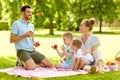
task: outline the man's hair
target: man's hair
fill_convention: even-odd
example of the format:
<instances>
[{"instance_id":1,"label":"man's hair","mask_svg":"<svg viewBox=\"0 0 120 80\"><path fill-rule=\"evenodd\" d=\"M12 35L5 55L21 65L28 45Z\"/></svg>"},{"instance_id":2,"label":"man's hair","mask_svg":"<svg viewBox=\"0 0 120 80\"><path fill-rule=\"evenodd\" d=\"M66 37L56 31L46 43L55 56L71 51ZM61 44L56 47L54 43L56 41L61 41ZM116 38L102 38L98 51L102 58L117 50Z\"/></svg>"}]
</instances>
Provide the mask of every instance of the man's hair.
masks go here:
<instances>
[{"instance_id":1,"label":"man's hair","mask_svg":"<svg viewBox=\"0 0 120 80\"><path fill-rule=\"evenodd\" d=\"M31 7L27 5L23 6L22 5L21 12L23 12L27 9L25 8L30 8L31 10Z\"/></svg>"},{"instance_id":2,"label":"man's hair","mask_svg":"<svg viewBox=\"0 0 120 80\"><path fill-rule=\"evenodd\" d=\"M64 36L70 39L73 39L73 37L72 33L68 32L66 32L61 36Z\"/></svg>"},{"instance_id":3,"label":"man's hair","mask_svg":"<svg viewBox=\"0 0 120 80\"><path fill-rule=\"evenodd\" d=\"M76 46L77 48L81 48L82 43L81 42L80 40L74 39L72 42L72 46Z\"/></svg>"}]
</instances>

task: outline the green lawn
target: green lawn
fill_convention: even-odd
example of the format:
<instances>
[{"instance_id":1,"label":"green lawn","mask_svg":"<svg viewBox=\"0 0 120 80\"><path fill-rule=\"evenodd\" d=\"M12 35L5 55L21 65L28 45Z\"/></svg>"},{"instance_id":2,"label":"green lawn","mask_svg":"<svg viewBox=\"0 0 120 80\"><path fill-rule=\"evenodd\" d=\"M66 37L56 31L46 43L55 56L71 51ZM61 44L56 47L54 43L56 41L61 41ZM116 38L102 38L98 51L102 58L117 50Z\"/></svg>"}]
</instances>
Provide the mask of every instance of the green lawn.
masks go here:
<instances>
[{"instance_id":1,"label":"green lawn","mask_svg":"<svg viewBox=\"0 0 120 80\"><path fill-rule=\"evenodd\" d=\"M55 31L55 34L57 35L51 36L52 35L47 35L48 31L48 30L42 30L38 31L35 31L35 40L40 42L41 44L41 46L35 49L38 51L42 53L48 57L53 63L58 63L56 62L60 59L59 58L57 54L51 47L51 45L55 44L56 43L60 47L62 43L61 34L65 32L63 31ZM120 52L120 43L119 45L120 37L119 33L120 30L119 28L119 31L114 30L110 29L110 31L111 30L115 32L109 32L109 31L109 29L106 29L106 31L104 33L100 34L96 33L95 35L96 35L100 38L101 44L99 48L101 50L103 57L104 62L111 60L114 60L115 56L115 55L119 50ZM0 49L1 47L0 54L0 68L4 68L13 67L15 66L16 58L16 54L14 46L14 44L10 44L9 41L9 37L10 31L0 31ZM105 75L95 74L81 75L66 77L49 78L41 79L32 79L35 80L74 80L72 79L89 80L119 80L120 78L120 72L112 72L108 73L103 74ZM0 80L30 80L30 79L18 77L8 75L5 73L0 73ZM73 32L74 36L75 34L74 38L81 33L77 32ZM108 32L110 33L108 34L106 34Z\"/></svg>"}]
</instances>

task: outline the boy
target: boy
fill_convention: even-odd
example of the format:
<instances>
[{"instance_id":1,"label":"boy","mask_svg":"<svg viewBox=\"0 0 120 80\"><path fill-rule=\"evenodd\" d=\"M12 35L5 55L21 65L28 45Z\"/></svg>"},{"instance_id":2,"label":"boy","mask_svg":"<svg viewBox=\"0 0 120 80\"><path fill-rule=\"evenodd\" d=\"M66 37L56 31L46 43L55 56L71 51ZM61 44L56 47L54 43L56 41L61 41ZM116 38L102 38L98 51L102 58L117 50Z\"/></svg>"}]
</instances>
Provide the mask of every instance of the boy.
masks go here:
<instances>
[{"instance_id":1,"label":"boy","mask_svg":"<svg viewBox=\"0 0 120 80\"><path fill-rule=\"evenodd\" d=\"M82 44L80 40L74 39L76 40L73 40L71 44L71 48L74 52L74 60L72 66L72 70L76 70L81 69L86 65L93 65L94 64L94 60L92 55L90 53L84 54L81 49L80 49Z\"/></svg>"},{"instance_id":2,"label":"boy","mask_svg":"<svg viewBox=\"0 0 120 80\"><path fill-rule=\"evenodd\" d=\"M73 61L74 57L72 50L71 51L70 45L73 39L73 35L70 32L66 32L62 36L64 42L64 45L62 46L62 53L58 50L58 48L55 49L59 56L62 58L65 57L66 60L65 60L65 62L62 62L62 63L58 64L55 65L56 68L64 68L64 69L70 69L71 68L72 62ZM65 46L64 46L65 45ZM53 46L52 47L53 47Z\"/></svg>"}]
</instances>

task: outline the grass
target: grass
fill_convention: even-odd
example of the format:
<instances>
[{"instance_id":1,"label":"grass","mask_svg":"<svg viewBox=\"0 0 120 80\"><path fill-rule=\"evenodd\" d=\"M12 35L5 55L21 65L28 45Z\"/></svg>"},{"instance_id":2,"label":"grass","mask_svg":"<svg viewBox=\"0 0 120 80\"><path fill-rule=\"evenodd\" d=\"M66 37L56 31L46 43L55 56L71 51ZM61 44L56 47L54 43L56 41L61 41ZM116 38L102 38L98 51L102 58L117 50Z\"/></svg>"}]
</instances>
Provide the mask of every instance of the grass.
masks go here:
<instances>
[{"instance_id":1,"label":"grass","mask_svg":"<svg viewBox=\"0 0 120 80\"><path fill-rule=\"evenodd\" d=\"M113 61L115 57L115 55L119 50L120 52L120 44L119 46L120 37L119 33L120 29L110 29L104 28L104 30L102 34L96 33L94 34L100 38L101 44L99 48L102 52L104 62L109 61ZM49 30L40 30L36 31L35 32L35 41L39 41L41 44L41 46L35 49L38 51L42 53L48 57L53 63L57 63L59 59L58 55L57 54L50 46L54 44L58 44L59 48L60 47L62 43L63 45L62 41L61 36L64 32L65 31L55 31L55 34L57 34L53 36L51 35L47 35L48 31ZM0 54L0 68L6 68L13 67L15 66L16 58L16 54L14 46L14 44L10 44L9 41L9 37L10 31L0 31L0 34L3 34L0 37L0 49L1 47ZM119 80L120 78L120 72L108 72L103 75L97 74L78 75L74 76L62 77L50 78L46 78L40 79L42 78L36 79L31 79L34 80L75 80L73 79L88 80ZM31 80L27 78L25 78L17 77L9 75L5 73L0 73L0 80ZM75 32L71 32L74 34L74 38L81 33L77 32L73 31ZM93 31L95 32L98 28L97 28Z\"/></svg>"},{"instance_id":2,"label":"grass","mask_svg":"<svg viewBox=\"0 0 120 80\"><path fill-rule=\"evenodd\" d=\"M45 78L31 79L19 77L12 76L5 73L0 73L0 80L74 80L78 79L83 80L119 80L120 78L119 74L120 76L120 72L107 72L103 75L99 74L93 74L79 75L65 77L61 77L51 78ZM16 58L14 57L10 57L4 58L6 57L0 57L0 63L2 63L2 65L0 65L0 68L4 68L13 67L15 64ZM50 60L54 61L54 63L58 62L49 58Z\"/></svg>"}]
</instances>

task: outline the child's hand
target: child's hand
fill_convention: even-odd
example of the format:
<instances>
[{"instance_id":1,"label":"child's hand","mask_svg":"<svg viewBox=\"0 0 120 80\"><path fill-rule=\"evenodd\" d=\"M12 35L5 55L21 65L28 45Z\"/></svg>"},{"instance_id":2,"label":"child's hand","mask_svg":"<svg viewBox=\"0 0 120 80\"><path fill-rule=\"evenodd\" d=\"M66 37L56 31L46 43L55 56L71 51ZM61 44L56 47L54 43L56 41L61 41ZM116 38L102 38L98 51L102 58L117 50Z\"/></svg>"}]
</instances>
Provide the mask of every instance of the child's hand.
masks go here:
<instances>
[{"instance_id":1,"label":"child's hand","mask_svg":"<svg viewBox=\"0 0 120 80\"><path fill-rule=\"evenodd\" d=\"M36 47L39 47L40 45L40 43L38 41L34 43L35 48Z\"/></svg>"},{"instance_id":2,"label":"child's hand","mask_svg":"<svg viewBox=\"0 0 120 80\"><path fill-rule=\"evenodd\" d=\"M58 47L58 45L57 44L50 46L54 49L57 49Z\"/></svg>"},{"instance_id":3,"label":"child's hand","mask_svg":"<svg viewBox=\"0 0 120 80\"><path fill-rule=\"evenodd\" d=\"M61 47L61 48L64 52L65 50L65 48L63 44Z\"/></svg>"}]
</instances>

